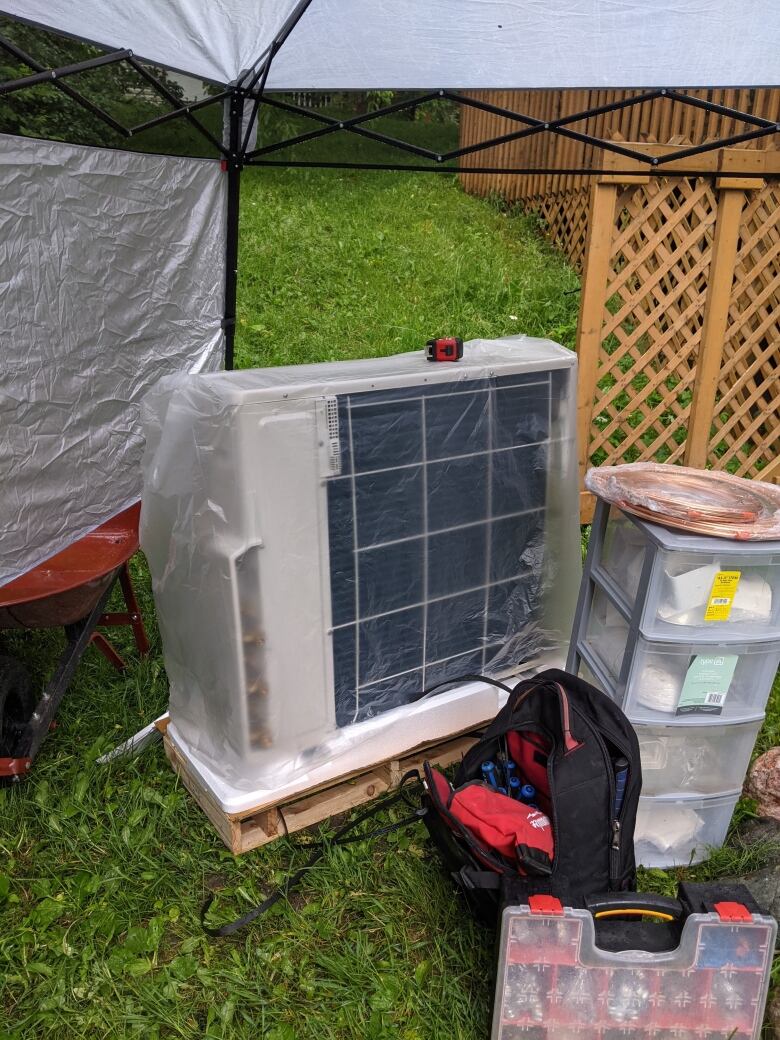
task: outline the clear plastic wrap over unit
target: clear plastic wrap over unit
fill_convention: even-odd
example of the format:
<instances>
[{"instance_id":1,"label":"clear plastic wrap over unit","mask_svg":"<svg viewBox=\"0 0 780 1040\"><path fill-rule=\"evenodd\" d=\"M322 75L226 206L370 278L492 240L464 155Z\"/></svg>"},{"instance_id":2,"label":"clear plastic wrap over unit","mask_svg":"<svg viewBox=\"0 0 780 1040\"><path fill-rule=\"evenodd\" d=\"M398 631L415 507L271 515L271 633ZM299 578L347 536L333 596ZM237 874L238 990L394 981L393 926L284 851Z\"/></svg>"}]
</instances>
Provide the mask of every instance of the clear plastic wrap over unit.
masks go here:
<instances>
[{"instance_id":1,"label":"clear plastic wrap over unit","mask_svg":"<svg viewBox=\"0 0 780 1040\"><path fill-rule=\"evenodd\" d=\"M221 787L217 797L234 807L228 792L287 788L315 770L349 771L362 756L389 757L428 739L437 739L489 718L500 707L499 691L475 681L421 695L435 685L463 675L508 676L564 660L580 576L575 424L575 355L552 342L521 337L466 343L462 362L430 364L422 351L378 359L163 379L144 402L145 450L141 540L150 564L170 688L171 734Z\"/></svg>"}]
</instances>

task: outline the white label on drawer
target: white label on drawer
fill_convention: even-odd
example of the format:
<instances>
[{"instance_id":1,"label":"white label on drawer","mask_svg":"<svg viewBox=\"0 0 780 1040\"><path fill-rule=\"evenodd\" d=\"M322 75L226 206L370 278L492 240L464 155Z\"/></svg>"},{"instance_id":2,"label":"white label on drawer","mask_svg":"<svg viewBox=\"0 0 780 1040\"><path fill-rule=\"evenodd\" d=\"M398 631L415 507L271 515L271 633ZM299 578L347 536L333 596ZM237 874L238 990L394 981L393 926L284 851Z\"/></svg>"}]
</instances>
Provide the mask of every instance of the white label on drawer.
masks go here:
<instances>
[{"instance_id":1,"label":"white label on drawer","mask_svg":"<svg viewBox=\"0 0 780 1040\"><path fill-rule=\"evenodd\" d=\"M738 655L720 654L700 654L693 657L687 670L677 707L676 714L720 714L725 703L738 660Z\"/></svg>"}]
</instances>

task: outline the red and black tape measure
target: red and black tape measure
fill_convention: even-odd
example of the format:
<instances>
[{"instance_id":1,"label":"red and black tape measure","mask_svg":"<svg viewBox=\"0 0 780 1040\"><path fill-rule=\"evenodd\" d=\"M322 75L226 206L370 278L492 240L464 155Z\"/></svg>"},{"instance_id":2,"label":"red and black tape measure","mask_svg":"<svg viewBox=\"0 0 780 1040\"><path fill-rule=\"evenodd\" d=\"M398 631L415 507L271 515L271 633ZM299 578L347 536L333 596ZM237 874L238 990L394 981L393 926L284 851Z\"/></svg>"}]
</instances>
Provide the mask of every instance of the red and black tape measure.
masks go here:
<instances>
[{"instance_id":1,"label":"red and black tape measure","mask_svg":"<svg viewBox=\"0 0 780 1040\"><path fill-rule=\"evenodd\" d=\"M426 346L426 357L428 361L435 362L452 362L460 360L463 356L463 339L456 337L449 337L445 338L437 338L428 340Z\"/></svg>"}]
</instances>

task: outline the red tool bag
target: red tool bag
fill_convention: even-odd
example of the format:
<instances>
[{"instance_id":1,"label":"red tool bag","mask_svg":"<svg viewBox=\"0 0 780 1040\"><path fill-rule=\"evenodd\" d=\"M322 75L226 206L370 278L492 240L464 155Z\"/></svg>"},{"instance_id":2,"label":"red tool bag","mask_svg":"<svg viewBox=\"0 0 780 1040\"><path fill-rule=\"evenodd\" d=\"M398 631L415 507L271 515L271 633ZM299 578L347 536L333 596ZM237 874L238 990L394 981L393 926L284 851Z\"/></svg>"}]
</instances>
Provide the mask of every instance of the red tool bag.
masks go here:
<instances>
[{"instance_id":1,"label":"red tool bag","mask_svg":"<svg viewBox=\"0 0 780 1040\"><path fill-rule=\"evenodd\" d=\"M521 879L527 892L552 893L579 903L591 894L632 890L635 886L633 835L641 783L639 747L634 729L619 707L604 694L580 678L552 668L511 688L494 680L483 679L508 692L508 702L460 764L452 784L428 763L424 763L427 811L423 819L449 873L460 887L477 919L493 924L502 900L501 890ZM533 807L501 793L484 781L483 764L509 760L523 780L534 787Z\"/></svg>"},{"instance_id":2,"label":"red tool bag","mask_svg":"<svg viewBox=\"0 0 780 1040\"><path fill-rule=\"evenodd\" d=\"M426 784L430 798L437 812L468 847L475 858L490 869L502 869L507 862L520 873L547 874L551 872L553 857L553 838L551 825L547 816L539 810L494 790L482 782L468 782L457 790L453 789L443 774L425 762Z\"/></svg>"}]
</instances>

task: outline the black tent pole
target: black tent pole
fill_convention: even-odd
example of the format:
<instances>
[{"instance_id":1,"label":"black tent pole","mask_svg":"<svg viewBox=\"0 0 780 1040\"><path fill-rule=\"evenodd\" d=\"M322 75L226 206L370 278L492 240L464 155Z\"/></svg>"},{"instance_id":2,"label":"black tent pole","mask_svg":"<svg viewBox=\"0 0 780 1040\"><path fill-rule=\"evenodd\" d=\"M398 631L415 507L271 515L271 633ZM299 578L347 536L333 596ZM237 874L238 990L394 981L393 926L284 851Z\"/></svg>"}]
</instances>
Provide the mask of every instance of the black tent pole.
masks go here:
<instances>
[{"instance_id":1,"label":"black tent pole","mask_svg":"<svg viewBox=\"0 0 780 1040\"><path fill-rule=\"evenodd\" d=\"M245 92L236 86L231 93L229 104L228 135L228 158L224 160L228 179L227 187L226 238L225 250L226 258L224 302L224 316L222 324L225 334L225 370L234 369L234 341L235 337L239 236L240 181L242 165L239 154L241 139L242 118Z\"/></svg>"}]
</instances>

